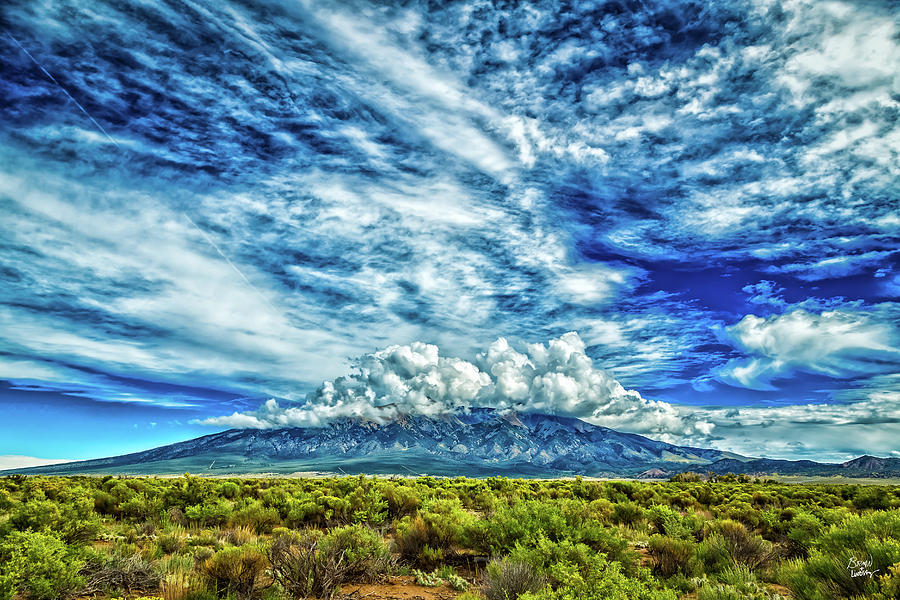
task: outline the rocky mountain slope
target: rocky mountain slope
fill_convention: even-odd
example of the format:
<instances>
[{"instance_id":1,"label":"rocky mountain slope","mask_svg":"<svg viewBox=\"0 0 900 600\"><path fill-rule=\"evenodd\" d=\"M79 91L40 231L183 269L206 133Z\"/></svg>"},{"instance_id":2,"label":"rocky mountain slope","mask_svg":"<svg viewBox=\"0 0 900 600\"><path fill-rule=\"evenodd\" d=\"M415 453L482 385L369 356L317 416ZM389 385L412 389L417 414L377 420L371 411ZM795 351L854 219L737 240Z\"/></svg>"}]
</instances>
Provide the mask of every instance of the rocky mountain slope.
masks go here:
<instances>
[{"instance_id":1,"label":"rocky mountain slope","mask_svg":"<svg viewBox=\"0 0 900 600\"><path fill-rule=\"evenodd\" d=\"M267 430L231 430L129 455L21 470L34 473L174 473L185 472L235 473L313 471L462 475L488 475L493 474L547 476L578 474L591 475L635 475L657 468L667 472L681 470L688 465L705 466L724 458L739 460L743 457L715 450L677 446L589 424L574 418L535 414L502 414L490 409L476 409L467 413L442 417L410 416L385 424L359 419L343 419L321 428L290 428Z\"/></svg>"},{"instance_id":2,"label":"rocky mountain slope","mask_svg":"<svg viewBox=\"0 0 900 600\"><path fill-rule=\"evenodd\" d=\"M301 472L489 476L493 475L547 477L575 475L662 478L684 471L743 474L866 477L900 477L900 459L865 456L840 464L744 457L719 450L678 446L594 425L574 418L540 414L501 413L490 409L475 409L465 413L442 417L408 416L385 424L363 419L343 419L320 428L235 429L132 454L107 458L16 470L23 473L66 474L177 474L185 472L220 475L262 473L283 474Z\"/></svg>"}]
</instances>

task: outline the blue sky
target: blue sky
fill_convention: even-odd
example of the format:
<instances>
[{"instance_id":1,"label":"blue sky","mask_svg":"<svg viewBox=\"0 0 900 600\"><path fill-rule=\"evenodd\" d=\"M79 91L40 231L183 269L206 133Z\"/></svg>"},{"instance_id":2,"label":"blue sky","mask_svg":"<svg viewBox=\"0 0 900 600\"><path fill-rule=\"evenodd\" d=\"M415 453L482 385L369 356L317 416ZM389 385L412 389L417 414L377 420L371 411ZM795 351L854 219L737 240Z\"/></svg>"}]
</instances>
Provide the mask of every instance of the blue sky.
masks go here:
<instances>
[{"instance_id":1,"label":"blue sky","mask_svg":"<svg viewBox=\"0 0 900 600\"><path fill-rule=\"evenodd\" d=\"M0 12L0 455L48 458L90 458L146 448L235 426L317 425L346 415L383 415L386 409L434 414L477 405L554 412L661 439L764 456L842 460L861 454L900 455L900 13L893 2L543 2L520 6L500 3L220 2L6 2Z\"/></svg>"}]
</instances>

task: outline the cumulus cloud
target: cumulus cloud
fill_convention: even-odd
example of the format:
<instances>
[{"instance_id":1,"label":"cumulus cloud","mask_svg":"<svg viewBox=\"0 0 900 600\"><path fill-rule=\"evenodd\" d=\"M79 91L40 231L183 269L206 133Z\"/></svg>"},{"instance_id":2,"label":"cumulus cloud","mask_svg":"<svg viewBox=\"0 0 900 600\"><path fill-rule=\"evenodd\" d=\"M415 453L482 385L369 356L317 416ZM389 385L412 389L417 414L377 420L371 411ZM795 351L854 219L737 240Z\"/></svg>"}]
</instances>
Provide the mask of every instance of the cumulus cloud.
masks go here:
<instances>
[{"instance_id":1,"label":"cumulus cloud","mask_svg":"<svg viewBox=\"0 0 900 600\"><path fill-rule=\"evenodd\" d=\"M702 420L685 420L671 404L644 399L637 391L626 389L607 372L596 367L585 351L585 344L576 332L570 332L543 344L530 344L521 352L503 338L496 340L472 362L440 355L437 346L418 342L407 345L389 347L357 359L355 373L324 383L300 405L282 407L273 398L256 411L206 419L202 423L209 425L255 428L295 426L320 426L340 417L360 417L383 421L405 414L435 415L448 414L474 407L481 407L572 416L614 428L666 436L686 436L711 433L713 425Z\"/></svg>"},{"instance_id":2,"label":"cumulus cloud","mask_svg":"<svg viewBox=\"0 0 900 600\"><path fill-rule=\"evenodd\" d=\"M890 454L893 432L900 431L900 391L870 391L860 401L760 406L689 406L649 400L636 391L625 389L612 375L596 366L585 353L585 345L578 333L571 332L542 344L530 344L519 350L501 337L471 362L441 355L436 346L419 342L384 349L357 359L354 373L324 383L303 402L284 405L271 398L257 410L200 420L201 425L241 428L319 427L341 418L359 418L386 422L407 414L443 416L478 407L573 416L592 423L677 444L717 448L750 456L844 460L866 452Z\"/></svg>"},{"instance_id":3,"label":"cumulus cloud","mask_svg":"<svg viewBox=\"0 0 900 600\"><path fill-rule=\"evenodd\" d=\"M888 306L876 311L868 311L843 309L827 311L816 314L800 309L764 318L753 315L746 316L737 323L724 329L724 339L748 356L732 360L717 371L718 378L733 385L757 389L772 389L772 380L799 371L841 378L896 372L900 366L900 332L897 328L896 311Z\"/></svg>"}]
</instances>

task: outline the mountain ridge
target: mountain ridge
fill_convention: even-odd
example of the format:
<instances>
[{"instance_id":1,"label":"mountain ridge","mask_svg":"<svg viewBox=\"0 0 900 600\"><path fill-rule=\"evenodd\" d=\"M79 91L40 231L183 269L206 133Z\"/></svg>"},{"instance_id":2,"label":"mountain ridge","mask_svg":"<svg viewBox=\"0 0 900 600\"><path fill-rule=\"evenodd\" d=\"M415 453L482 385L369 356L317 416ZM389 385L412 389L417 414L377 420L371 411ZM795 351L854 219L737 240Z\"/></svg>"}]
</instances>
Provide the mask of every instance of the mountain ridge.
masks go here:
<instances>
[{"instance_id":1,"label":"mountain ridge","mask_svg":"<svg viewBox=\"0 0 900 600\"><path fill-rule=\"evenodd\" d=\"M92 460L11 470L0 473L65 474L178 474L186 471L217 475L261 473L326 472L396 474L545 476L550 477L578 475L595 476L662 477L685 471L722 473L845 474L900 473L900 460L864 456L841 465L835 464L746 457L720 450L680 446L592 424L573 417L532 413L503 412L485 408L441 416L404 415L384 423L362 418L343 418L318 428L232 429L144 451Z\"/></svg>"}]
</instances>

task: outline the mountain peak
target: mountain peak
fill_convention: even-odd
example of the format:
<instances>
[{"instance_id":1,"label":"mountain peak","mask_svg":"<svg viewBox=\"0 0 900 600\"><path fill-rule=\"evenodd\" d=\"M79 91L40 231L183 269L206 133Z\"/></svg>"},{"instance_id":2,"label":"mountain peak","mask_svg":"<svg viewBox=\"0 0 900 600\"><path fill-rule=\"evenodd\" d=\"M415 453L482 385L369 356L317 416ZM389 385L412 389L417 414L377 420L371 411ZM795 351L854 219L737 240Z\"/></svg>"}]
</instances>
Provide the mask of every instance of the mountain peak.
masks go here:
<instances>
[{"instance_id":1,"label":"mountain peak","mask_svg":"<svg viewBox=\"0 0 900 600\"><path fill-rule=\"evenodd\" d=\"M319 428L233 430L125 456L68 464L53 472L176 473L195 470L199 464L205 472L215 460L215 473L330 471L379 473L428 473L454 475L636 475L654 468L709 464L725 456L718 450L682 447L585 423L572 417L478 408L440 416L402 415L392 421L378 422L356 418L341 419Z\"/></svg>"}]
</instances>

